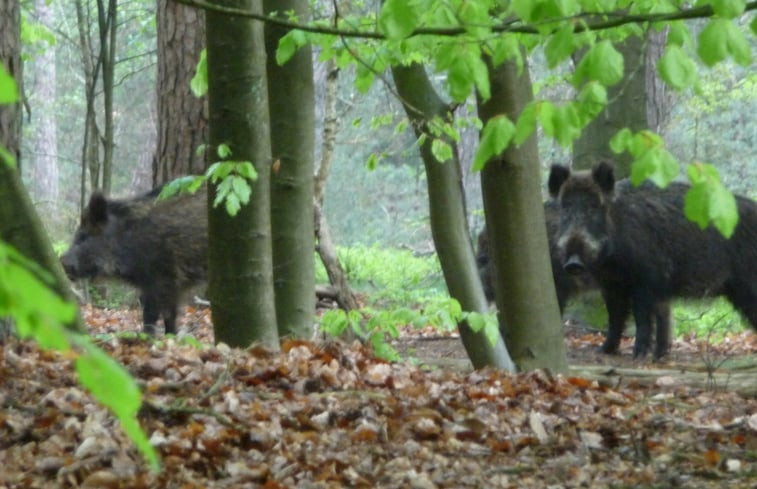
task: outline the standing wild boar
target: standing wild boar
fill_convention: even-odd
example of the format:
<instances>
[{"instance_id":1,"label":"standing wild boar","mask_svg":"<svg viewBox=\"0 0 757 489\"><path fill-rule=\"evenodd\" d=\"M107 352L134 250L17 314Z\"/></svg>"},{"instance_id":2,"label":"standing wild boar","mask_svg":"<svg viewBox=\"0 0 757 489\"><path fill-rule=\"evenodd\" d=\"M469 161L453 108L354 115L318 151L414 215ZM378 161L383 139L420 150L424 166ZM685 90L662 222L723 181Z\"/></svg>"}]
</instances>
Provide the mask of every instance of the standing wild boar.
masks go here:
<instances>
[{"instance_id":1,"label":"standing wild boar","mask_svg":"<svg viewBox=\"0 0 757 489\"><path fill-rule=\"evenodd\" d=\"M557 246L563 268L570 273L590 273L598 283L607 306L610 324L602 350L607 353L616 353L626 317L632 309L637 330L633 356L644 356L651 347L651 324L655 308L674 297L709 297L725 295L757 330L757 203L742 197L737 197L739 222L732 237L728 240L711 227L703 230L684 216L684 196L690 186L674 182L662 190L648 182L634 188L627 180L616 183L611 165L601 162L590 172L572 172L564 166L552 166L548 184L550 194L559 201L560 221ZM654 354L658 357L666 352L668 339L667 332L659 332L659 324Z\"/></svg>"},{"instance_id":2,"label":"standing wild boar","mask_svg":"<svg viewBox=\"0 0 757 489\"><path fill-rule=\"evenodd\" d=\"M157 191L129 200L109 200L99 193L93 194L82 216L72 244L60 259L70 279L103 277L120 279L140 289L143 309L144 332L153 333L157 320L162 317L166 333L176 333L175 324L178 303L187 290L205 281L207 276L207 229L206 194L202 190L194 195L181 195L160 201L156 200Z\"/></svg>"},{"instance_id":3,"label":"standing wild boar","mask_svg":"<svg viewBox=\"0 0 757 489\"><path fill-rule=\"evenodd\" d=\"M588 272L582 273L575 269L573 275L565 270L562 264L557 244L559 229L559 203L552 199L544 203L544 209L550 256L554 283L559 307L561 315L564 311L567 301L581 293L597 289L598 285ZM487 300L494 301L495 297L493 277L489 255L488 239L484 228L478 236L477 262L479 274ZM660 344L669 345L671 324L670 319L670 303L662 301L655 306L653 319L657 326L657 339ZM664 350L667 351L667 345Z\"/></svg>"}]
</instances>

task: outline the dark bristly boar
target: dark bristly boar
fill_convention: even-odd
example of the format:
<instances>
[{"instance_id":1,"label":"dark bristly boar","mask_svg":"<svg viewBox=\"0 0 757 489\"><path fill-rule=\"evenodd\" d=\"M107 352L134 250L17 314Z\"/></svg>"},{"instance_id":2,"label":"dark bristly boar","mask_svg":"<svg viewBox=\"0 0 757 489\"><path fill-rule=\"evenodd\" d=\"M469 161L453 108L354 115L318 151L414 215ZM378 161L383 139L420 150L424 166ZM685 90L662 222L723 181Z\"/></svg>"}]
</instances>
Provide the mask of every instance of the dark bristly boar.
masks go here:
<instances>
[{"instance_id":1,"label":"dark bristly boar","mask_svg":"<svg viewBox=\"0 0 757 489\"><path fill-rule=\"evenodd\" d=\"M207 228L206 195L203 190L194 195L181 195L158 201L156 191L128 200L110 200L95 192L91 197L71 246L60 259L69 278L118 278L140 289L143 309L144 332L153 333L156 322L162 317L166 333L176 333L175 324L178 303L189 289L204 282L207 276Z\"/></svg>"},{"instance_id":2,"label":"dark bristly boar","mask_svg":"<svg viewBox=\"0 0 757 489\"><path fill-rule=\"evenodd\" d=\"M657 307L675 297L701 298L725 295L757 330L757 203L742 197L737 197L739 222L731 239L726 239L711 227L703 230L684 216L684 197L690 186L680 183L673 183L663 190L648 182L634 188L627 180L615 182L612 166L601 162L592 171L574 172L563 166L553 166L549 178L549 192L560 204L560 221L557 246L563 268L569 272L590 273L599 285L607 306L610 324L602 350L607 353L616 353L626 317L633 311L637 331L634 349L634 356L644 356L651 348L651 323ZM659 322L654 354L659 357L666 352L670 333L661 331Z\"/></svg>"},{"instance_id":3,"label":"dark bristly boar","mask_svg":"<svg viewBox=\"0 0 757 489\"><path fill-rule=\"evenodd\" d=\"M559 203L553 199L544 203L544 209L548 238L548 242L554 282L559 308L562 315L564 311L567 301L584 292L597 289L598 285L588 272L572 274L564 269L557 246L559 227ZM487 300L491 302L495 300L494 281L489 254L488 239L484 228L478 236L477 262L479 274ZM661 301L655 307L652 319L657 326L657 340L660 345L669 345L671 325L670 318L670 306L668 302ZM619 335L615 341L616 345L621 340ZM663 351L668 351L666 346ZM663 354L661 349L659 355Z\"/></svg>"}]
</instances>

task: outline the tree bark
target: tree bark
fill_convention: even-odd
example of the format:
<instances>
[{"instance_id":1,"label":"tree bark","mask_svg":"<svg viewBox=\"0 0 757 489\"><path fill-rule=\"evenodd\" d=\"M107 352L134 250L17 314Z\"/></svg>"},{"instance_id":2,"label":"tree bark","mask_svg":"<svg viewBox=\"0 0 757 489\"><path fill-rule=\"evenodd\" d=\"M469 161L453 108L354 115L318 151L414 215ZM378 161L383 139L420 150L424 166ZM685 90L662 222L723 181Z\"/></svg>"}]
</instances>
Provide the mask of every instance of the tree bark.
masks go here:
<instances>
[{"instance_id":1,"label":"tree bark","mask_svg":"<svg viewBox=\"0 0 757 489\"><path fill-rule=\"evenodd\" d=\"M513 143L501 154L489 160L481 174L482 188L491 259L494 265L496 298L500 323L507 348L519 369L547 368L561 373L568 369L562 327L551 269L540 181L540 167L535 133L518 148ZM527 103L534 99L527 64L520 75L514 60L494 68L487 57L492 96L488 101L478 100L479 117L485 122L498 115L505 115L515 122Z\"/></svg>"},{"instance_id":2,"label":"tree bark","mask_svg":"<svg viewBox=\"0 0 757 489\"><path fill-rule=\"evenodd\" d=\"M152 185L157 186L180 176L203 173L205 169L205 156L196 152L199 147L207 142L207 109L205 97L195 97L190 88L190 81L194 77L196 65L205 46L204 10L192 8L170 0L159 0L157 4L157 61L158 65L157 88L158 135L156 151L152 164Z\"/></svg>"},{"instance_id":3,"label":"tree bark","mask_svg":"<svg viewBox=\"0 0 757 489\"><path fill-rule=\"evenodd\" d=\"M215 155L220 143L229 145L234 161L252 161L259 178L251 183L252 191L249 204L243 206L235 217L230 216L223 205L213 207L216 191L215 185L209 185L208 194L209 220L209 295L211 303L216 341L242 347L256 341L274 349L278 348L277 327L272 272L272 254L270 230L270 182L271 160L269 116L263 24L247 19L206 11L209 126L210 147L207 154ZM227 0L222 5L262 13L262 0Z\"/></svg>"},{"instance_id":4,"label":"tree bark","mask_svg":"<svg viewBox=\"0 0 757 489\"><path fill-rule=\"evenodd\" d=\"M107 0L107 9L103 0L97 0L98 10L98 20L100 40L100 53L102 76L104 132L102 142L103 146L102 177L101 188L107 196L111 189L114 140L113 100L117 23L117 0Z\"/></svg>"},{"instance_id":5,"label":"tree bark","mask_svg":"<svg viewBox=\"0 0 757 489\"><path fill-rule=\"evenodd\" d=\"M418 63L408 66L392 66L392 73L404 108L413 126L417 137L427 135L420 149L427 176L431 227L433 239L450 295L459 302L463 310L486 313L488 306L478 274L465 212L465 204L460 166L456 157L441 164L437 161L431 150L434 137L428 132L428 122L435 117L451 118L450 109L439 97L430 82L423 66ZM501 338L494 346L490 344L483 332L474 333L465 321L458 325L463 344L474 367L479 368L490 365L513 371L514 366ZM447 138L446 142L454 148L454 142Z\"/></svg>"},{"instance_id":6,"label":"tree bark","mask_svg":"<svg viewBox=\"0 0 757 489\"><path fill-rule=\"evenodd\" d=\"M609 160L614 162L615 174L619 179L629 176L633 157L628 152L616 156L610 149L609 141L624 126L635 132L647 128L647 95L646 91L647 59L644 39L631 35L624 42L614 45L624 57L624 75L622 81L608 89L608 103L605 109L583 129L581 136L573 143L573 169L589 169L601 161Z\"/></svg>"},{"instance_id":7,"label":"tree bark","mask_svg":"<svg viewBox=\"0 0 757 489\"><path fill-rule=\"evenodd\" d=\"M311 337L315 311L314 225L313 173L315 118L312 54L309 46L301 48L283 65L279 67L275 56L279 41L290 30L266 23L265 30L267 60L268 94L271 122L271 149L276 169L271 175L271 212L276 313L280 336ZM264 0L264 10L268 15L293 11L302 21L307 17L308 0Z\"/></svg>"},{"instance_id":8,"label":"tree bark","mask_svg":"<svg viewBox=\"0 0 757 489\"><path fill-rule=\"evenodd\" d=\"M97 73L101 64L94 58L88 22L85 17L84 6L81 0L75 0L77 23L85 89L85 99L86 103L84 131L82 146L82 165L80 177L80 213L83 213L87 203L87 177L89 173L89 184L92 189L100 188L100 171L101 167L99 155L100 133L95 114L95 88L97 84Z\"/></svg>"},{"instance_id":9,"label":"tree bark","mask_svg":"<svg viewBox=\"0 0 757 489\"><path fill-rule=\"evenodd\" d=\"M17 84L19 93L19 101L11 105L0 105L0 144L7 149L18 163L20 159L20 131L22 119L21 100L23 77L20 46L20 5L18 0L8 0L0 3L0 62L8 73L13 76Z\"/></svg>"},{"instance_id":10,"label":"tree bark","mask_svg":"<svg viewBox=\"0 0 757 489\"><path fill-rule=\"evenodd\" d=\"M317 251L328 275L330 284L336 289L336 301L340 308L348 312L359 308L356 298L348 284L347 277L338 259L337 253L332 239L328 222L322 211L325 188L334 150L336 133L338 129L338 121L336 111L336 94L339 74L339 70L333 61L327 61L325 87L323 125L320 163L314 180L315 222L315 232L317 243Z\"/></svg>"},{"instance_id":11,"label":"tree bark","mask_svg":"<svg viewBox=\"0 0 757 489\"><path fill-rule=\"evenodd\" d=\"M59 189L59 173L57 151L57 127L55 109L57 81L56 70L56 46L48 46L31 60L31 68L34 81L32 91L35 109L32 115L37 130L31 135L33 152L30 168L30 188L39 208L45 209L44 215L53 216L57 208ZM43 0L35 0L35 9L38 21L50 30L54 29L52 21L52 8Z\"/></svg>"}]
</instances>

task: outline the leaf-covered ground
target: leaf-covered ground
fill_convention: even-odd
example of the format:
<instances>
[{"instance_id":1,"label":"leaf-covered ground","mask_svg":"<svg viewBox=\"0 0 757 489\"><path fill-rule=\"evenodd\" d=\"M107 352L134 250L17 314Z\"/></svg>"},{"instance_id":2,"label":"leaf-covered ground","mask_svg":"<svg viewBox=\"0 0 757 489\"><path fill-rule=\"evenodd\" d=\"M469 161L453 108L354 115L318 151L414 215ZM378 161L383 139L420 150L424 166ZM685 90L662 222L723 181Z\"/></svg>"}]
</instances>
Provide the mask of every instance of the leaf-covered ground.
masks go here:
<instances>
[{"instance_id":1,"label":"leaf-covered ground","mask_svg":"<svg viewBox=\"0 0 757 489\"><path fill-rule=\"evenodd\" d=\"M69 359L13 339L0 346L0 487L179 488L424 488L717 487L754 487L757 482L757 401L723 389L700 391L670 379L650 385L632 382L613 388L578 377L554 377L544 372L510 375L495 371L459 372L443 368L428 371L408 364L390 364L374 359L364 347L333 342L285 342L279 354L255 348L242 351L210 346L199 348L172 339L156 343L122 337L102 342L103 347L126 366L143 386L145 404L139 420L163 458L163 472L151 473L109 413L95 403L77 384ZM137 322L131 315L88 310L87 317L94 330L135 329ZM206 313L194 312L187 328L202 339L208 328ZM569 349L588 347L600 337L570 336ZM739 345L753 344L749 335ZM677 343L674 354L687 347Z\"/></svg>"}]
</instances>

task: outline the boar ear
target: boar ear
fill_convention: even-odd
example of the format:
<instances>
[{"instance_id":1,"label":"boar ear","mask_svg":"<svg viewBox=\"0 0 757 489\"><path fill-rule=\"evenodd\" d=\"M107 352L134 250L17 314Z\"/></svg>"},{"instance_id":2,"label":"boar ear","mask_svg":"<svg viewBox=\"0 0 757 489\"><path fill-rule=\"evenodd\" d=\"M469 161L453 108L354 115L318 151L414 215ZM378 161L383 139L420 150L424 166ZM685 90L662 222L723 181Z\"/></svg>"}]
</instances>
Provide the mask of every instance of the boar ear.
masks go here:
<instances>
[{"instance_id":1,"label":"boar ear","mask_svg":"<svg viewBox=\"0 0 757 489\"><path fill-rule=\"evenodd\" d=\"M605 161L600 161L592 170L592 178L604 192L610 192L613 190L615 181L613 169L612 165Z\"/></svg>"},{"instance_id":2,"label":"boar ear","mask_svg":"<svg viewBox=\"0 0 757 489\"><path fill-rule=\"evenodd\" d=\"M108 205L106 200L102 193L96 192L91 195L88 207L88 214L92 224L97 225L103 225L107 221L108 213Z\"/></svg>"},{"instance_id":3,"label":"boar ear","mask_svg":"<svg viewBox=\"0 0 757 489\"><path fill-rule=\"evenodd\" d=\"M548 189L551 196L555 198L558 196L560 188L563 184L570 176L570 170L564 166L555 164L551 166L548 182Z\"/></svg>"}]
</instances>

